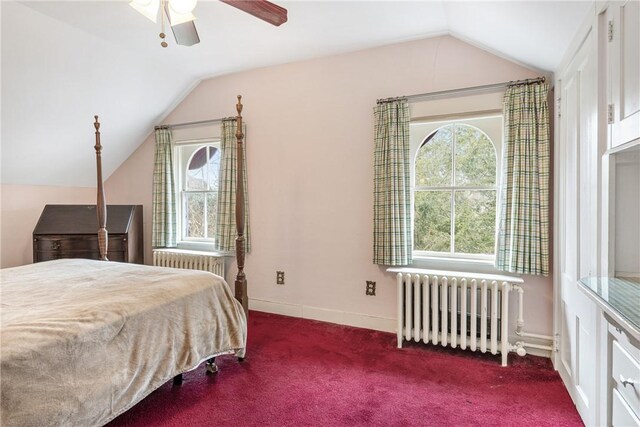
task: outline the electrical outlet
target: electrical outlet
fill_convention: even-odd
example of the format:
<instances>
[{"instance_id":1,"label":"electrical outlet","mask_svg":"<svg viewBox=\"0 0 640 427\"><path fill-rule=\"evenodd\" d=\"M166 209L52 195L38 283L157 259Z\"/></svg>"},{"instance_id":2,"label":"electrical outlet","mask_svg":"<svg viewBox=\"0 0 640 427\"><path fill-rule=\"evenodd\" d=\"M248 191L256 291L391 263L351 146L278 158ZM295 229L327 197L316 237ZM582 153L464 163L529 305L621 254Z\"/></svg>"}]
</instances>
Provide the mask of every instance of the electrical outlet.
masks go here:
<instances>
[{"instance_id":1,"label":"electrical outlet","mask_svg":"<svg viewBox=\"0 0 640 427\"><path fill-rule=\"evenodd\" d=\"M276 284L280 285L284 285L285 284L285 280L284 271L277 271L276 274Z\"/></svg>"},{"instance_id":2,"label":"electrical outlet","mask_svg":"<svg viewBox=\"0 0 640 427\"><path fill-rule=\"evenodd\" d=\"M366 295L369 296L375 296L376 294L376 282L374 281L366 281Z\"/></svg>"}]
</instances>

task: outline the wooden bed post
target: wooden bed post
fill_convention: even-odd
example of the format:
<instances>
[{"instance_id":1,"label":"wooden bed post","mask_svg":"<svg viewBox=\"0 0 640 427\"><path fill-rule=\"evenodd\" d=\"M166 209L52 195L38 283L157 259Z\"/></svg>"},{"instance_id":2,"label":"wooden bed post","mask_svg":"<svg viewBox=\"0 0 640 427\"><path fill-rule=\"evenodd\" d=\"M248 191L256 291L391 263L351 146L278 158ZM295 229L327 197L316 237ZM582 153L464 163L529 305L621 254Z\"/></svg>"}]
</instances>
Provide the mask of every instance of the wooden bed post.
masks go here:
<instances>
[{"instance_id":1,"label":"wooden bed post","mask_svg":"<svg viewBox=\"0 0 640 427\"><path fill-rule=\"evenodd\" d=\"M242 118L241 114L243 106L241 100L241 95L237 96L238 102L236 105L237 112L236 121L237 128L236 132L237 146L237 173L235 214L237 234L236 243L236 255L238 270L237 276L235 282L235 297L242 305L246 314L248 314L248 300L246 276L244 272L245 248L245 239L244 235L245 221L245 199L244 176L244 163L243 140L244 136Z\"/></svg>"},{"instance_id":2,"label":"wooden bed post","mask_svg":"<svg viewBox=\"0 0 640 427\"><path fill-rule=\"evenodd\" d=\"M97 204L96 209L99 229L98 232L98 243L100 256L100 260L108 261L107 255L108 245L108 233L106 228L107 212L103 185L102 174L101 148L99 127L100 125L96 114L94 126L96 130L95 134L96 142L95 146L97 167Z\"/></svg>"}]
</instances>

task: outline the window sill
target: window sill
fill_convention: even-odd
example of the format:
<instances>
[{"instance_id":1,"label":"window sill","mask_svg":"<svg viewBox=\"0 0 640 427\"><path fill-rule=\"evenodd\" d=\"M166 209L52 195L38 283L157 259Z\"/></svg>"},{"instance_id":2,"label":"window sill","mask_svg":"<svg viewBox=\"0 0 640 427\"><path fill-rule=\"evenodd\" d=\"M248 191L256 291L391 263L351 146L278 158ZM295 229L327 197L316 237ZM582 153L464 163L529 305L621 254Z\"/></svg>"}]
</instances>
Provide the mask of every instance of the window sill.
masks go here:
<instances>
[{"instance_id":1,"label":"window sill","mask_svg":"<svg viewBox=\"0 0 640 427\"><path fill-rule=\"evenodd\" d=\"M208 251L198 250L179 248L156 248L152 249L152 253L161 252L176 253L180 254L189 255L199 255L219 257L219 258L232 256L233 254L227 252L213 251Z\"/></svg>"},{"instance_id":2,"label":"window sill","mask_svg":"<svg viewBox=\"0 0 640 427\"><path fill-rule=\"evenodd\" d=\"M200 253L210 255L217 255L223 257L229 257L235 255L231 252L225 252L215 249L215 247L212 243L196 242L179 242L175 248L171 248L173 251L177 250L182 252L196 254Z\"/></svg>"},{"instance_id":3,"label":"window sill","mask_svg":"<svg viewBox=\"0 0 640 427\"><path fill-rule=\"evenodd\" d=\"M451 270L470 273L502 274L506 274L505 272L498 270L494 267L494 261L490 259L449 258L445 257L418 255L414 255L411 267L418 268L422 268L440 270Z\"/></svg>"}]
</instances>

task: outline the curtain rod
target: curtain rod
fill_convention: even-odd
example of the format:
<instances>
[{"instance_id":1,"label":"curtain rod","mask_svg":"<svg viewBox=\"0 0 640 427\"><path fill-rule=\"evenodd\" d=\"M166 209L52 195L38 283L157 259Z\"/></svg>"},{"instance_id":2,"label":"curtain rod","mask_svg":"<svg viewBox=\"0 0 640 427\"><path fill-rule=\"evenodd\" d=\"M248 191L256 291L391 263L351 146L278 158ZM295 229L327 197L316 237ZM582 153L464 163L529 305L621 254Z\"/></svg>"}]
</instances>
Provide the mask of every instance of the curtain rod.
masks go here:
<instances>
[{"instance_id":1,"label":"curtain rod","mask_svg":"<svg viewBox=\"0 0 640 427\"><path fill-rule=\"evenodd\" d=\"M540 83L544 83L547 79L543 76L537 78L513 81L491 84L470 87L431 92L400 97L395 97L377 100L378 104L402 99L413 100L417 99L459 94L472 92L487 91L493 89L498 89L513 86Z\"/></svg>"},{"instance_id":2,"label":"curtain rod","mask_svg":"<svg viewBox=\"0 0 640 427\"><path fill-rule=\"evenodd\" d=\"M225 118L205 120L198 121L188 122L173 124L167 124L155 126L154 129L170 128L190 126L197 125L214 123L218 123L224 120L229 119L235 119L235 117L225 117Z\"/></svg>"}]
</instances>

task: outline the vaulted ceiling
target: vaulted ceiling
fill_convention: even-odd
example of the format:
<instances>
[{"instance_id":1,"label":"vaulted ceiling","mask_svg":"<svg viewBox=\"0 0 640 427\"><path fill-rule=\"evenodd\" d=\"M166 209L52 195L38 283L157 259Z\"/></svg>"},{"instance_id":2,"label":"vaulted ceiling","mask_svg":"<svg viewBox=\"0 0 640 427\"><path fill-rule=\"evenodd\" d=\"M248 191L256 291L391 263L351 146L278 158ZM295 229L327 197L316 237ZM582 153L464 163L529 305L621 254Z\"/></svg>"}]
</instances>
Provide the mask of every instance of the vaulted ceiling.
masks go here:
<instances>
[{"instance_id":1,"label":"vaulted ceiling","mask_svg":"<svg viewBox=\"0 0 640 427\"><path fill-rule=\"evenodd\" d=\"M92 143L92 113L101 114L104 138L109 140L109 156L104 159L105 179L144 141L152 129L201 79L244 70L444 34L449 34L535 69L554 71L587 13L593 8L594 1L279 1L275 2L289 10L289 21L280 27L274 27L220 2L201 0L194 12L201 43L191 47L176 46L171 39L167 49L159 47L159 26L147 20L122 1L1 1L2 27L2 184L95 186L95 170L91 151L77 149Z\"/></svg>"}]
</instances>

